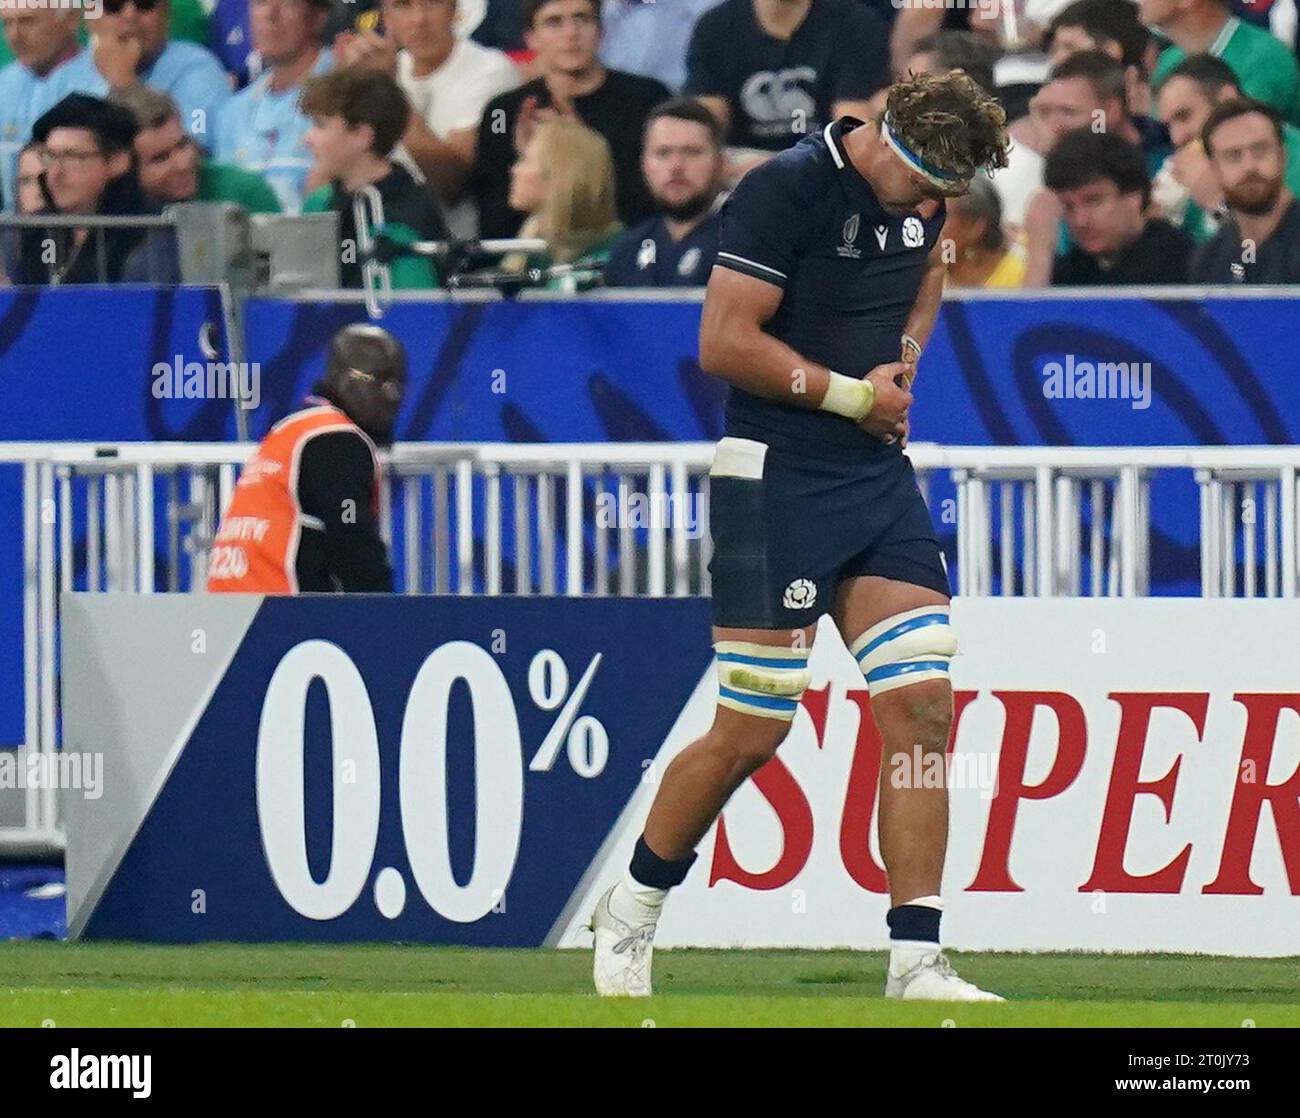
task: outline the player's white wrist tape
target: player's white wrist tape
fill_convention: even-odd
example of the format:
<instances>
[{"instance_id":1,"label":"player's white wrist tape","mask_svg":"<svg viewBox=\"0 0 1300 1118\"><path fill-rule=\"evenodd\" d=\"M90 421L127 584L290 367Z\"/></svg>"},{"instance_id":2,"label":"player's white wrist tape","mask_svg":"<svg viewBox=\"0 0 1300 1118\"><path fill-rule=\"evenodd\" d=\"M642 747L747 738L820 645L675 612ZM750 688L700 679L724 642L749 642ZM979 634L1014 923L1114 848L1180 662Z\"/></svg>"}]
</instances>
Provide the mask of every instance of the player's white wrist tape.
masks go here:
<instances>
[{"instance_id":1,"label":"player's white wrist tape","mask_svg":"<svg viewBox=\"0 0 1300 1118\"><path fill-rule=\"evenodd\" d=\"M911 349L913 353L913 362L918 361L923 352L920 344L915 338L908 334L904 333L901 340L903 350Z\"/></svg>"},{"instance_id":2,"label":"player's white wrist tape","mask_svg":"<svg viewBox=\"0 0 1300 1118\"><path fill-rule=\"evenodd\" d=\"M871 381L851 377L831 371L829 375L829 383L825 394L819 405L819 410L827 411L858 422L869 413L874 404L875 388Z\"/></svg>"}]
</instances>

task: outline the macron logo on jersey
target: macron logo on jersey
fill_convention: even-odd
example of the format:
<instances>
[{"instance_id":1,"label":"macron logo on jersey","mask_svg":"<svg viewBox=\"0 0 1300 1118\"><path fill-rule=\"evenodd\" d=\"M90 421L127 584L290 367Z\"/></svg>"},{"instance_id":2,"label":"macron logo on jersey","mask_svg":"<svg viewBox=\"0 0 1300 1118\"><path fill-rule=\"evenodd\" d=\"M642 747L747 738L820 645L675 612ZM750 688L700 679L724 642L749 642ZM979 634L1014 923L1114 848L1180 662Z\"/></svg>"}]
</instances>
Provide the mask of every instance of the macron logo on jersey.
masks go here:
<instances>
[{"instance_id":1,"label":"macron logo on jersey","mask_svg":"<svg viewBox=\"0 0 1300 1118\"><path fill-rule=\"evenodd\" d=\"M925 238L923 222L915 216L909 216L904 220L902 228L902 239L904 247L910 249L923 247ZM846 251L857 234L859 219L855 214L846 224L844 230L844 243L837 250L841 256L859 257L862 253L854 247L851 251ZM888 243L890 228L887 224L874 226L875 237L881 252L885 251ZM853 237L849 236L851 225Z\"/></svg>"}]
</instances>

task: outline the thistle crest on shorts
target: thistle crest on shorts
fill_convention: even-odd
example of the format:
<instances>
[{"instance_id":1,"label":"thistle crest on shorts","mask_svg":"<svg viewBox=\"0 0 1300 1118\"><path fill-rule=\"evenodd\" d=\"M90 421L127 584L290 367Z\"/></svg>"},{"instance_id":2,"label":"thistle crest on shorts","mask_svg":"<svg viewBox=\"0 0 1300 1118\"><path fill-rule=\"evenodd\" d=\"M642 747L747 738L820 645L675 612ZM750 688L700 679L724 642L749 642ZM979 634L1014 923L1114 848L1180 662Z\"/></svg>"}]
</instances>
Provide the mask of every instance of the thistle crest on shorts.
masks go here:
<instances>
[{"instance_id":1,"label":"thistle crest on shorts","mask_svg":"<svg viewBox=\"0 0 1300 1118\"><path fill-rule=\"evenodd\" d=\"M791 582L785 589L783 596L783 606L788 609L799 610L811 607L816 602L817 590L816 586L810 579L800 578Z\"/></svg>"}]
</instances>

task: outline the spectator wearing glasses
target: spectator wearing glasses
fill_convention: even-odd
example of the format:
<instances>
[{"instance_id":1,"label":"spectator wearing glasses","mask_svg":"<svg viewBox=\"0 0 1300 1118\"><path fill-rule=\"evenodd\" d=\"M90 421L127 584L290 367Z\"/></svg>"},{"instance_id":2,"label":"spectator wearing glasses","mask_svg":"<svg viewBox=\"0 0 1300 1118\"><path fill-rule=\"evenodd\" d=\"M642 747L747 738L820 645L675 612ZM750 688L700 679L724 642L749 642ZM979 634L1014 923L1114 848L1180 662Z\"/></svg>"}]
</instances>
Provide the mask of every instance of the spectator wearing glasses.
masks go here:
<instances>
[{"instance_id":1,"label":"spectator wearing glasses","mask_svg":"<svg viewBox=\"0 0 1300 1118\"><path fill-rule=\"evenodd\" d=\"M19 153L29 141L35 120L73 89L68 80L72 64L79 52L78 33L80 13L73 9L6 7L0 10L0 22L16 59L0 70L0 185L5 210L12 211L15 206L17 162Z\"/></svg>"},{"instance_id":2,"label":"spectator wearing glasses","mask_svg":"<svg viewBox=\"0 0 1300 1118\"><path fill-rule=\"evenodd\" d=\"M1062 136L1046 159L1045 185L1057 196L1072 240L1070 249L1055 259L1051 280L1054 285L1128 285L1177 284L1186 282L1192 241L1162 219L1147 218L1151 183L1141 150L1120 136L1083 129Z\"/></svg>"},{"instance_id":3,"label":"spectator wearing glasses","mask_svg":"<svg viewBox=\"0 0 1300 1118\"><path fill-rule=\"evenodd\" d=\"M44 187L52 204L37 212L67 215L130 216L148 211L134 172L132 146L136 129L134 119L125 109L85 94L70 94L37 120L32 137L42 145ZM83 227L74 229L24 230L16 282L30 284L60 284L116 282L126 277L129 256L144 238L141 229L107 229L101 235Z\"/></svg>"},{"instance_id":4,"label":"spectator wearing glasses","mask_svg":"<svg viewBox=\"0 0 1300 1118\"><path fill-rule=\"evenodd\" d=\"M1217 104L1203 130L1203 144L1225 197L1228 214L1215 236L1199 249L1192 264L1192 282L1207 284L1300 284L1300 206L1284 178L1286 161L1282 117L1271 105L1247 99L1237 99Z\"/></svg>"},{"instance_id":5,"label":"spectator wearing glasses","mask_svg":"<svg viewBox=\"0 0 1300 1118\"><path fill-rule=\"evenodd\" d=\"M253 40L266 71L253 83L226 102L218 117L214 158L262 175L273 188L284 212L295 214L301 211L303 197L319 183L308 182L313 158L304 141L311 122L298 106L301 87L306 78L328 71L333 58L323 45L327 20L331 9L330 0L249 0Z\"/></svg>"},{"instance_id":6,"label":"spectator wearing glasses","mask_svg":"<svg viewBox=\"0 0 1300 1118\"><path fill-rule=\"evenodd\" d=\"M133 144L140 186L148 199L159 206L189 202L226 202L239 205L250 213L279 213L280 207L276 195L263 178L236 166L218 163L208 157L182 127L178 106L167 94L145 87L137 86L113 96L112 100L132 113L138 128Z\"/></svg>"},{"instance_id":7,"label":"spectator wearing glasses","mask_svg":"<svg viewBox=\"0 0 1300 1118\"><path fill-rule=\"evenodd\" d=\"M584 124L605 138L614 161L618 217L627 225L647 219L654 212L640 172L640 143L645 120L654 106L669 98L668 90L657 81L607 68L596 57L601 35L598 0L521 0L526 42L533 52L541 76L488 102L480 122L471 191L479 207L480 234L485 237L515 236L525 215L509 204L511 169L541 122L563 116Z\"/></svg>"},{"instance_id":8,"label":"spectator wearing glasses","mask_svg":"<svg viewBox=\"0 0 1300 1118\"><path fill-rule=\"evenodd\" d=\"M718 206L722 197L723 154L721 129L710 111L694 99L680 98L665 103L654 110L647 122L642 159L643 172L658 216L621 234L612 247L603 277L607 286L642 287L705 287L717 253L721 223Z\"/></svg>"},{"instance_id":9,"label":"spectator wearing glasses","mask_svg":"<svg viewBox=\"0 0 1300 1118\"><path fill-rule=\"evenodd\" d=\"M303 90L302 108L312 122L305 140L315 159L314 176L327 182L305 200L304 213L335 211L339 216L342 286L352 288L363 286L363 262L354 251L358 241L354 204L359 192L372 187L383 203L383 221L373 232L386 237L391 244L402 245L421 240L446 240L447 232L441 212L430 192L390 156L407 127L411 110L402 90L391 76L363 68L348 67L310 79ZM428 256L402 254L390 263L393 288L425 289L437 286L439 279Z\"/></svg>"},{"instance_id":10,"label":"spectator wearing glasses","mask_svg":"<svg viewBox=\"0 0 1300 1118\"><path fill-rule=\"evenodd\" d=\"M169 39L170 0L103 0L103 15L96 23L92 42L73 63L73 89L101 98L142 86L168 93L180 107L181 120L188 133L205 149L211 149L218 111L231 96L231 82L215 56L205 48L194 43Z\"/></svg>"},{"instance_id":11,"label":"spectator wearing glasses","mask_svg":"<svg viewBox=\"0 0 1300 1118\"><path fill-rule=\"evenodd\" d=\"M344 33L335 40L335 55L341 65L366 66L395 77L409 99L413 112L402 142L402 151L443 202L453 234L461 238L473 238L477 229L476 210L464 193L474 162L480 119L489 100L520 85L520 73L507 55L456 35L454 28L459 6L455 0L384 0L382 8L385 32Z\"/></svg>"},{"instance_id":12,"label":"spectator wearing glasses","mask_svg":"<svg viewBox=\"0 0 1300 1118\"><path fill-rule=\"evenodd\" d=\"M1216 104L1243 97L1235 72L1225 61L1207 54L1189 56L1169 73L1159 89L1157 104L1161 120L1166 124L1175 149L1153 181L1153 199L1163 214L1199 242L1207 241L1217 229L1224 200L1220 182L1202 143L1202 132ZM1284 120L1283 133L1286 154L1284 180L1293 192L1300 191L1300 130Z\"/></svg>"}]
</instances>

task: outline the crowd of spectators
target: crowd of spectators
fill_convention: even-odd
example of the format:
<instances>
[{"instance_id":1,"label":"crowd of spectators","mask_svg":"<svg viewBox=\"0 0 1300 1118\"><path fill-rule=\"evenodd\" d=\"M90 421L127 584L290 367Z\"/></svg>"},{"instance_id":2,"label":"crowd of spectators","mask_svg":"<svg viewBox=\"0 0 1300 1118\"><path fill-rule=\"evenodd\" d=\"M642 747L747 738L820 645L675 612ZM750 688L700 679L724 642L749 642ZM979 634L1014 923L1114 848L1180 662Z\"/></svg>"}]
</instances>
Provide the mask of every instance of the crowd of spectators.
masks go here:
<instances>
[{"instance_id":1,"label":"crowd of spectators","mask_svg":"<svg viewBox=\"0 0 1300 1118\"><path fill-rule=\"evenodd\" d=\"M1300 283L1300 81L1294 28L1270 0L1011 0L999 6L908 0L235 0L102 0L101 11L18 3L0 9L0 196L7 214L136 216L188 201L231 202L253 213L338 213L342 284L363 284L354 202L378 195L394 287L433 288L449 280L438 259L403 250L417 241L523 237L546 242L545 253L510 253L497 269L554 284L577 273L615 287L698 287L708 279L727 191L753 167L840 117L878 114L889 81L905 73L963 70L1002 101L1013 143L1008 163L949 204L943 244L951 286L1011 289L1059 285ZM6 228L0 238L5 279L34 284L179 278L175 239L137 227L115 227L102 237L66 226Z\"/></svg>"}]
</instances>

